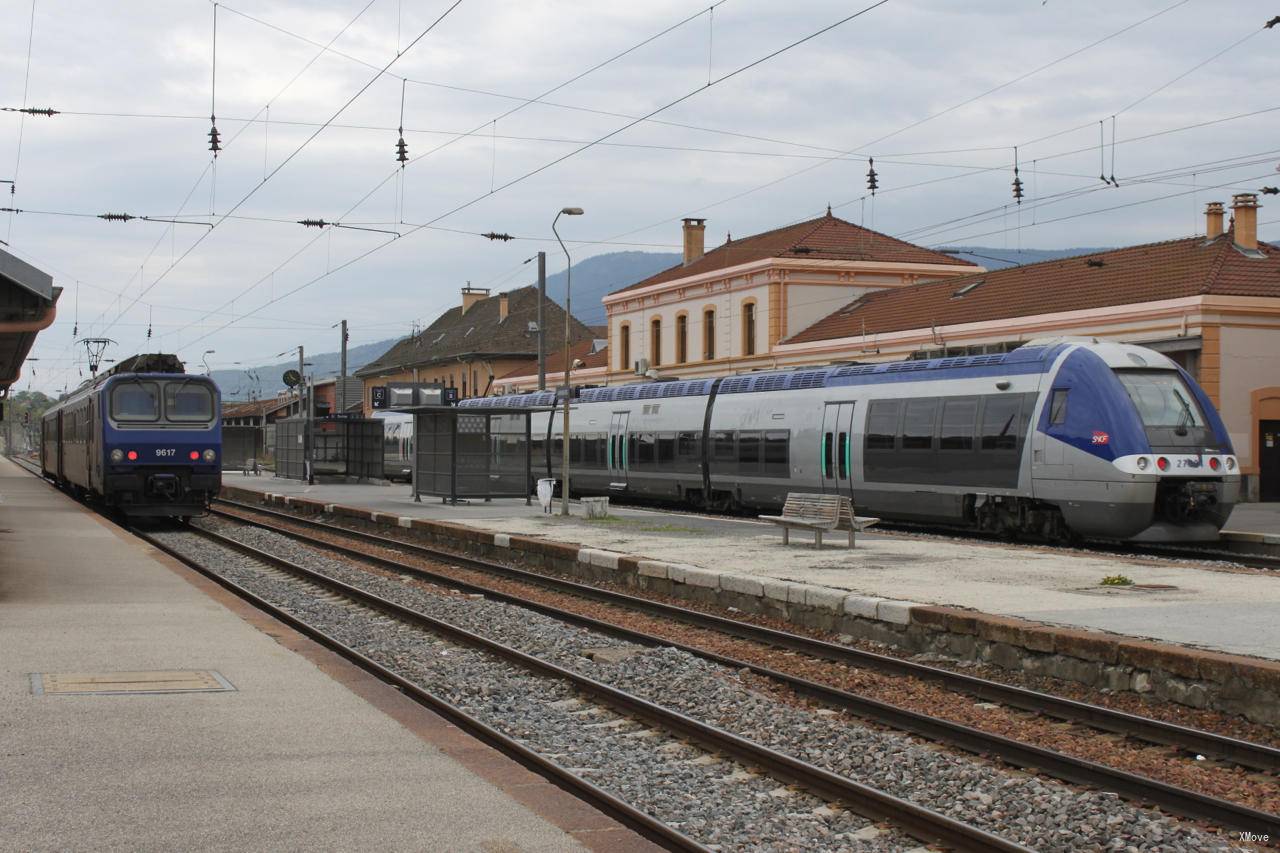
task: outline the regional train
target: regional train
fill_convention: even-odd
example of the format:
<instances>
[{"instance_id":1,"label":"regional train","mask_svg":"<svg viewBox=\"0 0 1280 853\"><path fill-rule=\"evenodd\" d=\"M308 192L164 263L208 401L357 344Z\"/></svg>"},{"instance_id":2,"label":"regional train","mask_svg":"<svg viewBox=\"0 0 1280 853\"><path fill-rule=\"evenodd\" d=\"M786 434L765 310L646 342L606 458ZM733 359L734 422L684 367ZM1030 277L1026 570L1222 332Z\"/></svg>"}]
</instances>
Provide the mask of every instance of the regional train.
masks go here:
<instances>
[{"instance_id":1,"label":"regional train","mask_svg":"<svg viewBox=\"0 0 1280 853\"><path fill-rule=\"evenodd\" d=\"M649 382L582 389L571 404L570 483L574 494L608 494L714 510L774 510L791 491L848 495L861 515L1056 540L1084 539L1153 542L1213 541L1237 501L1240 477L1229 435L1208 396L1186 372L1165 356L1143 347L1092 340L1035 340L1007 353L751 373L721 378ZM532 415L534 476L559 477L563 415L546 411L557 402L554 392L465 399L459 407L544 407Z\"/></svg>"},{"instance_id":2,"label":"regional train","mask_svg":"<svg viewBox=\"0 0 1280 853\"><path fill-rule=\"evenodd\" d=\"M183 365L174 355L139 355L125 360L104 375L86 383L49 409L42 418L41 467L44 475L77 496L88 496L131 517L187 518L202 514L221 488L221 434L219 389L208 377L183 373Z\"/></svg>"}]
</instances>

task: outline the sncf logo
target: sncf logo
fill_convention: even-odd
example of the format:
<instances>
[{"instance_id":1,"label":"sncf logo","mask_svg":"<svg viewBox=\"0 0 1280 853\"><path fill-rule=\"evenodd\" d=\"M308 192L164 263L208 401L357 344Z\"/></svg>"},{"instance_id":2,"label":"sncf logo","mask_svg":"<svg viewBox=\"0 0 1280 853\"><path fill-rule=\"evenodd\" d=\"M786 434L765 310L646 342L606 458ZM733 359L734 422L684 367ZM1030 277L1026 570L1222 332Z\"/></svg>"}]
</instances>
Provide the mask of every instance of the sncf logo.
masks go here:
<instances>
[{"instance_id":1,"label":"sncf logo","mask_svg":"<svg viewBox=\"0 0 1280 853\"><path fill-rule=\"evenodd\" d=\"M1109 444L1110 437L1107 432L1095 430L1092 433L1092 439L1091 443L1094 445L1105 445Z\"/></svg>"}]
</instances>

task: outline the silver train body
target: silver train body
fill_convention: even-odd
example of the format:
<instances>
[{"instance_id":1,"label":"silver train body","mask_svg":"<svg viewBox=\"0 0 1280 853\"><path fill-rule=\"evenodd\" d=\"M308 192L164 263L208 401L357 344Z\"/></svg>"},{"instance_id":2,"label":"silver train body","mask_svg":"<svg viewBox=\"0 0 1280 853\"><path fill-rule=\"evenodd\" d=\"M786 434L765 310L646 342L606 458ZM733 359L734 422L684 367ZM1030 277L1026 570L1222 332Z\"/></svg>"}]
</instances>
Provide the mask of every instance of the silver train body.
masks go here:
<instances>
[{"instance_id":1,"label":"silver train body","mask_svg":"<svg viewBox=\"0 0 1280 853\"><path fill-rule=\"evenodd\" d=\"M413 416L406 413L386 411L375 411L372 417L383 422L384 476L387 480L410 482L412 478L413 452Z\"/></svg>"},{"instance_id":2,"label":"silver train body","mask_svg":"<svg viewBox=\"0 0 1280 853\"><path fill-rule=\"evenodd\" d=\"M1092 341L1037 341L1005 354L748 374L718 379L657 382L584 389L571 405L570 481L573 494L604 494L711 509L767 510L780 507L790 491L848 494L860 513L898 520L957 526L1047 538L1149 541L1212 541L1230 513L1239 491L1238 465L1223 423L1204 392L1166 356L1140 347ZM560 477L563 414L534 413L533 477ZM460 406L549 406L555 401L551 392L466 400Z\"/></svg>"}]
</instances>

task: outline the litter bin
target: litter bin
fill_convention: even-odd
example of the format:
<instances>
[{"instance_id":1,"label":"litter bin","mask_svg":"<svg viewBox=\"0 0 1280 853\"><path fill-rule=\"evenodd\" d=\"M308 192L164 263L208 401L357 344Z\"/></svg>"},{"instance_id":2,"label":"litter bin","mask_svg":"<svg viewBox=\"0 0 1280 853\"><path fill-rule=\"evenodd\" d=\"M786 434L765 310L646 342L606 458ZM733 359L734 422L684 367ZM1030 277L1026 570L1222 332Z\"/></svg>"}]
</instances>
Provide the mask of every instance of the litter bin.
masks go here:
<instances>
[{"instance_id":1,"label":"litter bin","mask_svg":"<svg viewBox=\"0 0 1280 853\"><path fill-rule=\"evenodd\" d=\"M550 514L555 485L557 481L553 478L541 478L537 480L536 493L539 501L545 513Z\"/></svg>"}]
</instances>

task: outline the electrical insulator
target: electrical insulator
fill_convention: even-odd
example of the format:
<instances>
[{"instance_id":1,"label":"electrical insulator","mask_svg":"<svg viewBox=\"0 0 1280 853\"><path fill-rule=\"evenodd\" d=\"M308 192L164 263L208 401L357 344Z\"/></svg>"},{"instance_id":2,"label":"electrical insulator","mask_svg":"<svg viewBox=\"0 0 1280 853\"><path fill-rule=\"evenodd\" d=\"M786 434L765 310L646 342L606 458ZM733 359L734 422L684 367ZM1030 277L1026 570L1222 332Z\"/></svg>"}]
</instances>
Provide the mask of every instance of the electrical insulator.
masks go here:
<instances>
[{"instance_id":1,"label":"electrical insulator","mask_svg":"<svg viewBox=\"0 0 1280 853\"><path fill-rule=\"evenodd\" d=\"M877 173L874 169L874 162L873 158L869 158L869 168L867 174L867 187L873 196L874 196L878 187Z\"/></svg>"},{"instance_id":2,"label":"electrical insulator","mask_svg":"<svg viewBox=\"0 0 1280 853\"><path fill-rule=\"evenodd\" d=\"M407 144L403 136L403 128L399 129L400 135L396 147L396 159L401 165L403 169L408 160Z\"/></svg>"},{"instance_id":3,"label":"electrical insulator","mask_svg":"<svg viewBox=\"0 0 1280 853\"><path fill-rule=\"evenodd\" d=\"M215 159L222 148L220 142L220 134L214 122L214 117L211 115L211 129L208 133L209 145L209 151L213 152Z\"/></svg>"},{"instance_id":4,"label":"electrical insulator","mask_svg":"<svg viewBox=\"0 0 1280 853\"><path fill-rule=\"evenodd\" d=\"M127 213L106 213L98 215L98 218L108 221L117 221L126 222L135 219L136 217Z\"/></svg>"},{"instance_id":5,"label":"electrical insulator","mask_svg":"<svg viewBox=\"0 0 1280 853\"><path fill-rule=\"evenodd\" d=\"M322 219L306 219L297 221L300 224L306 227L312 227L323 228L329 224L331 224Z\"/></svg>"},{"instance_id":6,"label":"electrical insulator","mask_svg":"<svg viewBox=\"0 0 1280 853\"><path fill-rule=\"evenodd\" d=\"M1020 205L1024 195L1023 188L1023 183L1018 174L1018 170L1015 166L1014 173L1014 177L1012 183L1012 190L1015 201Z\"/></svg>"}]
</instances>

